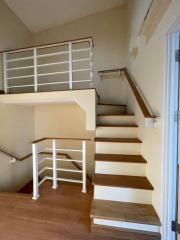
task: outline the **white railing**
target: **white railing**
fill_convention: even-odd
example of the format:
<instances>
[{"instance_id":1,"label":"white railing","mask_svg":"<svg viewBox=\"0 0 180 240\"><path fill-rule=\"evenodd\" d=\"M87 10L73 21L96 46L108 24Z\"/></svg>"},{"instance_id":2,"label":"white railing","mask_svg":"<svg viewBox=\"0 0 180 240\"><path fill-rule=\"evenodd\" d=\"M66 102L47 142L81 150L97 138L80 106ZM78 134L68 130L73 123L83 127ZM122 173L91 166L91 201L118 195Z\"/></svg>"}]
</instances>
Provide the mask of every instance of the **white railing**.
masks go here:
<instances>
[{"instance_id":1,"label":"white railing","mask_svg":"<svg viewBox=\"0 0 180 240\"><path fill-rule=\"evenodd\" d=\"M89 88L93 87L93 42L92 38L86 38L77 40L76 40L46 45L16 50L8 51L3 53L4 75L4 89L5 93L16 93L16 91L23 92L33 92L57 90L65 90Z\"/></svg>"},{"instance_id":2,"label":"white railing","mask_svg":"<svg viewBox=\"0 0 180 240\"><path fill-rule=\"evenodd\" d=\"M53 181L52 188L55 189L58 187L58 181L62 181L82 184L82 192L86 194L86 141L89 141L89 139L79 139L49 138L44 138L42 139L36 140L32 142L32 148L33 170L33 200L37 200L40 196L39 191L39 187L47 180ZM82 146L74 149L60 148L56 145L68 140L77 142ZM77 163L81 165L81 167L77 169L73 168L59 168L57 164L62 162L66 162ZM63 177L59 177L59 172L65 172L76 173L81 174L80 179L75 179ZM72 159L59 157L60 153L63 155L68 152L73 152L80 153L80 157L77 159ZM49 145L49 142L51 142L51 147L43 148L46 154L49 153L50 157L42 157L41 152L42 154L42 149L41 143L46 141ZM52 161L52 167L46 166L46 161ZM52 176L46 176L47 170L52 172ZM39 179L42 175L43 173L43 177L39 182Z\"/></svg>"}]
</instances>

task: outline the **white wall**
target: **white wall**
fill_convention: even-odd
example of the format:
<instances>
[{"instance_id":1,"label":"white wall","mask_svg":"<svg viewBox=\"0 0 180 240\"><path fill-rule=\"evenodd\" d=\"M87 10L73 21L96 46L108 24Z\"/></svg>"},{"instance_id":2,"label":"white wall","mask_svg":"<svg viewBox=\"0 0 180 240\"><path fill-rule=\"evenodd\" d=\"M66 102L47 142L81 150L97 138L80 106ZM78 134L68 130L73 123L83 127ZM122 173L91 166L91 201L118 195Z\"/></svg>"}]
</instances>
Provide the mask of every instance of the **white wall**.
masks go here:
<instances>
[{"instance_id":1,"label":"white wall","mask_svg":"<svg viewBox=\"0 0 180 240\"><path fill-rule=\"evenodd\" d=\"M143 0L138 0L136 1L129 1L129 24L131 24L129 35L129 41L134 44L134 48L138 46L138 53L136 57L129 56L128 67L133 76L150 106L154 114L156 114L159 118L156 130L142 127L140 131L140 137L143 142L143 147L142 152L148 163L147 175L155 189L153 193L153 204L161 218L162 216L162 169L163 165L162 152L162 145L163 141L162 136L163 108L165 70L166 48L166 34L169 28L179 15L180 4L180 0L173 0L168 10L157 27L151 39L146 43L138 38L136 31L131 29L132 25L135 30L139 27L134 26L135 17L137 17L139 11L145 11L144 5L142 5ZM136 110L139 124L142 122L142 118L141 114L135 105L133 106ZM129 54L131 50L133 46L130 47ZM135 41L131 39L137 39Z\"/></svg>"}]
</instances>

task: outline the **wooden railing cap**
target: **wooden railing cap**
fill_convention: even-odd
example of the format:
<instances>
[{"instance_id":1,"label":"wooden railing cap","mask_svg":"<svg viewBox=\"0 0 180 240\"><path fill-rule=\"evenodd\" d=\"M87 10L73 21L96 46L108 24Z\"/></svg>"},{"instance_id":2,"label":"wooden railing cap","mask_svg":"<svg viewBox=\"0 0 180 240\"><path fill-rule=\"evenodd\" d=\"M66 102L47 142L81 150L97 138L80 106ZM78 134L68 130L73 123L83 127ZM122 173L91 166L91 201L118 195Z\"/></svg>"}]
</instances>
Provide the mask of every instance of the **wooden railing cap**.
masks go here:
<instances>
[{"instance_id":1,"label":"wooden railing cap","mask_svg":"<svg viewBox=\"0 0 180 240\"><path fill-rule=\"evenodd\" d=\"M91 141L91 139L83 138L68 138L54 137L45 137L43 138L42 138L31 141L32 144L34 144L47 140L65 140L80 141Z\"/></svg>"},{"instance_id":2,"label":"wooden railing cap","mask_svg":"<svg viewBox=\"0 0 180 240\"><path fill-rule=\"evenodd\" d=\"M47 45L47 48L51 47L51 45L65 45L69 42L77 42L78 44L78 41L83 41L84 39L84 42L88 42L86 41L91 40L92 42L92 46L94 47L93 37L90 36L90 37L81 38L77 39L65 40L67 41L54 42L45 44L28 46L23 48L12 49L8 49L3 51L0 51L0 54L3 53L13 52L18 51L16 52L20 51L24 51L35 48L45 48Z\"/></svg>"}]
</instances>

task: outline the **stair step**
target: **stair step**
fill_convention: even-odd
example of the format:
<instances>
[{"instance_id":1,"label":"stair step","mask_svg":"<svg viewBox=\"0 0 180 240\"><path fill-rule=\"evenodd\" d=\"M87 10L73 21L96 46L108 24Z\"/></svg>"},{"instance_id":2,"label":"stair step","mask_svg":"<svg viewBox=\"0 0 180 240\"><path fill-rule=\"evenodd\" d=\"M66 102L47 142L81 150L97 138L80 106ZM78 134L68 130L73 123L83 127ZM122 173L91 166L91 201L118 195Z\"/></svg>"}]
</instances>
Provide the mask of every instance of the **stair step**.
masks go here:
<instances>
[{"instance_id":1,"label":"stair step","mask_svg":"<svg viewBox=\"0 0 180 240\"><path fill-rule=\"evenodd\" d=\"M157 214L152 205L148 204L141 204L124 202L120 202L103 200L98 200L94 199L92 203L91 214L91 218L96 218L109 220L118 221L129 222L143 224L147 224L159 226L161 225L160 220Z\"/></svg>"},{"instance_id":2,"label":"stair step","mask_svg":"<svg viewBox=\"0 0 180 240\"><path fill-rule=\"evenodd\" d=\"M133 114L123 114L115 113L117 114L113 113L115 114L103 113L105 114L97 114L97 116L105 116L109 117L114 116L126 116L124 117L128 116L126 117L131 116L136 116Z\"/></svg>"},{"instance_id":3,"label":"stair step","mask_svg":"<svg viewBox=\"0 0 180 240\"><path fill-rule=\"evenodd\" d=\"M136 123L135 116L134 114L112 114L114 115L106 114L101 114L99 115L98 115L97 119L97 123L100 124L114 124L112 125L119 124L134 124Z\"/></svg>"},{"instance_id":4,"label":"stair step","mask_svg":"<svg viewBox=\"0 0 180 240\"><path fill-rule=\"evenodd\" d=\"M99 124L98 123L97 128L102 127L112 128L110 127L118 128L127 128L125 127L130 128L138 128L138 125L134 124Z\"/></svg>"},{"instance_id":5,"label":"stair step","mask_svg":"<svg viewBox=\"0 0 180 240\"><path fill-rule=\"evenodd\" d=\"M126 112L126 106L124 105L120 105L104 104L98 104L97 107L97 114L103 114L101 115L106 114L125 114Z\"/></svg>"},{"instance_id":6,"label":"stair step","mask_svg":"<svg viewBox=\"0 0 180 240\"><path fill-rule=\"evenodd\" d=\"M103 186L116 187L125 188L142 189L147 190L151 190L155 189L153 187L146 177L134 176L118 175L100 174L95 174L93 180L93 185Z\"/></svg>"},{"instance_id":7,"label":"stair step","mask_svg":"<svg viewBox=\"0 0 180 240\"><path fill-rule=\"evenodd\" d=\"M91 233L95 236L103 237L106 238L114 240L138 240L161 240L161 236L160 233L156 233L133 230L126 229L106 226L94 224L92 222L91 227Z\"/></svg>"},{"instance_id":8,"label":"stair step","mask_svg":"<svg viewBox=\"0 0 180 240\"><path fill-rule=\"evenodd\" d=\"M126 107L126 105L125 104L121 104L109 103L99 103L96 105L105 106L121 106Z\"/></svg>"},{"instance_id":9,"label":"stair step","mask_svg":"<svg viewBox=\"0 0 180 240\"><path fill-rule=\"evenodd\" d=\"M112 162L117 162L134 163L144 163L144 164L148 162L140 155L133 155L117 154L103 154L97 153L94 158L96 162L97 161Z\"/></svg>"},{"instance_id":10,"label":"stair step","mask_svg":"<svg viewBox=\"0 0 180 240\"><path fill-rule=\"evenodd\" d=\"M142 141L137 138L108 138L102 137L104 138L100 137L97 137L93 140L96 142L111 142L111 143L113 142L118 143L116 142L121 143L142 143Z\"/></svg>"},{"instance_id":11,"label":"stair step","mask_svg":"<svg viewBox=\"0 0 180 240\"><path fill-rule=\"evenodd\" d=\"M98 126L96 129L96 137L104 138L108 137L109 138L137 138L138 136L138 127L133 127L126 125L118 126L112 125L114 126Z\"/></svg>"}]
</instances>

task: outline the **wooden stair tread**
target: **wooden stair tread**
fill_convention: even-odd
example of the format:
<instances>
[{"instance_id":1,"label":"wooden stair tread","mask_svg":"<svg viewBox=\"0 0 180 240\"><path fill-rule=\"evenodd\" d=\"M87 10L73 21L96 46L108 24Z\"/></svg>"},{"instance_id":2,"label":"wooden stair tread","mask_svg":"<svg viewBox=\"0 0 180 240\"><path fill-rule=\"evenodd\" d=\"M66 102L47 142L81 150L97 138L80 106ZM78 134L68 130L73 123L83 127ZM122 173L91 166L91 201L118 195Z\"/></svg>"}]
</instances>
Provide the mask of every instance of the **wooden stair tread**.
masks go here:
<instances>
[{"instance_id":1,"label":"wooden stair tread","mask_svg":"<svg viewBox=\"0 0 180 240\"><path fill-rule=\"evenodd\" d=\"M110 220L119 221L136 223L154 225L159 226L161 225L160 220L157 214L152 205L148 204L142 204L134 203L122 202L103 200L98 200L94 199L92 202L91 213L90 215L92 219L93 218L105 219Z\"/></svg>"},{"instance_id":2,"label":"wooden stair tread","mask_svg":"<svg viewBox=\"0 0 180 240\"><path fill-rule=\"evenodd\" d=\"M119 175L101 174L95 174L93 180L93 185L105 186L112 187L132 188L137 189L151 190L155 189L153 187L146 177L136 176Z\"/></svg>"},{"instance_id":3,"label":"wooden stair tread","mask_svg":"<svg viewBox=\"0 0 180 240\"><path fill-rule=\"evenodd\" d=\"M102 154L98 153L100 154L95 154L95 158L94 156L95 161L99 161L116 162L121 162L138 163L147 163L145 159L140 155L132 155L116 154Z\"/></svg>"},{"instance_id":4,"label":"wooden stair tread","mask_svg":"<svg viewBox=\"0 0 180 240\"><path fill-rule=\"evenodd\" d=\"M142 141L137 138L113 138L97 137L93 140L96 142L113 142L117 143L115 142L124 143L142 143Z\"/></svg>"},{"instance_id":5,"label":"wooden stair tread","mask_svg":"<svg viewBox=\"0 0 180 240\"><path fill-rule=\"evenodd\" d=\"M95 235L96 236L104 237L104 239L106 238L116 240L155 240L161 240L161 234L159 233L150 232L146 231L135 230L122 228L113 227L96 224L91 223L91 233Z\"/></svg>"},{"instance_id":6,"label":"wooden stair tread","mask_svg":"<svg viewBox=\"0 0 180 240\"><path fill-rule=\"evenodd\" d=\"M115 106L120 107L126 107L126 105L124 104L120 104L106 103L97 103L97 105L102 106L113 106L117 107Z\"/></svg>"},{"instance_id":7,"label":"wooden stair tread","mask_svg":"<svg viewBox=\"0 0 180 240\"><path fill-rule=\"evenodd\" d=\"M121 116L125 117L128 116L126 117L131 116L136 116L133 114L125 114L116 113L112 114L97 114L97 116L111 116L109 117L114 116Z\"/></svg>"},{"instance_id":8,"label":"wooden stair tread","mask_svg":"<svg viewBox=\"0 0 180 240\"><path fill-rule=\"evenodd\" d=\"M135 124L98 124L97 127L120 127L118 128L123 127L131 127L129 128L133 127L131 128L136 128L139 126Z\"/></svg>"}]
</instances>

